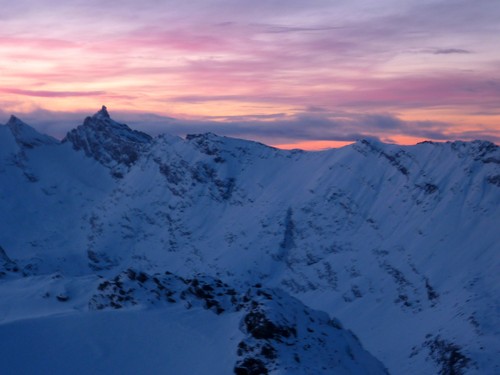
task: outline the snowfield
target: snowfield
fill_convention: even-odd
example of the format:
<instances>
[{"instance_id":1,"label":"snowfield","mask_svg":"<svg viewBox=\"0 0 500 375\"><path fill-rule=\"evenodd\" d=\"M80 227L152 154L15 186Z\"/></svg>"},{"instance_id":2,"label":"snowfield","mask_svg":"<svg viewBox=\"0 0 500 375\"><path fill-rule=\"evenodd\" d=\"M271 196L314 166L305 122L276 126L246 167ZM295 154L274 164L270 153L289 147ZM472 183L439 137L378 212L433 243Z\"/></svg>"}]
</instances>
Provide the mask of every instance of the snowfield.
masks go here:
<instances>
[{"instance_id":1,"label":"snowfield","mask_svg":"<svg viewBox=\"0 0 500 375\"><path fill-rule=\"evenodd\" d=\"M436 143L426 142L413 146L397 146L366 139L346 147L319 152L283 151L253 142L207 134L178 137L163 135L154 138L112 120L105 107L59 141L40 133L13 116L0 130L0 344L3 373L95 373L260 374L343 374L391 373L396 374L492 374L500 372L499 354L500 152L497 145L484 141Z\"/></svg>"}]
</instances>

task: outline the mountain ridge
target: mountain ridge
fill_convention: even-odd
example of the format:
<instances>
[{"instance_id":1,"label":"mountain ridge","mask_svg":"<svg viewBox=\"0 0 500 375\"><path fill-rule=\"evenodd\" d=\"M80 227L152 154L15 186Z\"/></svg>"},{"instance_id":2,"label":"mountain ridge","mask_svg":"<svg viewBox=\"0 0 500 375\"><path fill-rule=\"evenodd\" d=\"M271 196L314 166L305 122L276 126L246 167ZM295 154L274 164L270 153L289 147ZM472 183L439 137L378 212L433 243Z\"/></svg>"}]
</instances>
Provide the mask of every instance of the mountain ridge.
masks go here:
<instances>
[{"instance_id":1,"label":"mountain ridge","mask_svg":"<svg viewBox=\"0 0 500 375\"><path fill-rule=\"evenodd\" d=\"M207 134L179 138L166 135L150 138L140 136L133 160L113 156L131 140L118 137L100 138L90 134L102 158L73 147L70 141L24 149L23 163L11 163L10 141L0 129L0 142L6 146L0 154L0 207L5 214L0 215L0 243L8 260L14 262L19 271L5 270L5 280L40 277L58 271L71 278L98 275L106 278L131 267L150 274L165 269L187 279L197 272L245 287L260 282L267 287L283 289L314 309L326 311L339 319L359 336L364 346L393 372L460 374L494 372L500 367L494 354L498 348L498 277L498 222L500 215L500 154L498 146L486 141L433 143L427 142L411 146L392 145L365 139L343 148L314 152L280 150L253 142ZM107 111L89 124L114 125ZM464 359L451 364L452 357Z\"/></svg>"},{"instance_id":2,"label":"mountain ridge","mask_svg":"<svg viewBox=\"0 0 500 375\"><path fill-rule=\"evenodd\" d=\"M151 142L152 137L145 133L135 130L130 129L127 125L119 123L111 119L106 107L102 105L102 109L92 116L85 119L83 124L72 130L63 138L62 143L70 142L75 150L83 150L87 156L91 157L113 170L114 175L118 177L122 175L123 171L136 161L145 145Z\"/></svg>"}]
</instances>

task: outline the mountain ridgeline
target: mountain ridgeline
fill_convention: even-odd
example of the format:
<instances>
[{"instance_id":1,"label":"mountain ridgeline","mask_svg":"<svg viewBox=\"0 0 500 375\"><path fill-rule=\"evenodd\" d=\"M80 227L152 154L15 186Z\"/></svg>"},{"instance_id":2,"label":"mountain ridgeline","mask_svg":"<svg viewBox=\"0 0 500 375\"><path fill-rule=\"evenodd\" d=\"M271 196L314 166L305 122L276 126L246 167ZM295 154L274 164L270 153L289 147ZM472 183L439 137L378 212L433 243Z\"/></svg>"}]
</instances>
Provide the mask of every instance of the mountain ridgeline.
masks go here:
<instances>
[{"instance_id":1,"label":"mountain ridgeline","mask_svg":"<svg viewBox=\"0 0 500 375\"><path fill-rule=\"evenodd\" d=\"M239 335L227 368L235 374L370 373L419 374L479 374L500 372L499 353L500 152L497 145L485 141L436 143L427 141L410 147L363 140L342 148L314 152L279 150L259 143L207 134L188 135L185 139L168 135L152 137L113 120L104 107L60 141L40 133L13 116L0 132L0 299L18 302L15 309L0 303L0 333L23 328L17 320L35 316L52 324L52 315L62 311L97 312L106 318L106 310L121 310L132 316L140 308L151 310L153 300L173 313L179 302L188 312L199 307L201 315L212 314L228 324L238 317L234 329ZM140 285L136 275L145 275Z\"/></svg>"}]
</instances>

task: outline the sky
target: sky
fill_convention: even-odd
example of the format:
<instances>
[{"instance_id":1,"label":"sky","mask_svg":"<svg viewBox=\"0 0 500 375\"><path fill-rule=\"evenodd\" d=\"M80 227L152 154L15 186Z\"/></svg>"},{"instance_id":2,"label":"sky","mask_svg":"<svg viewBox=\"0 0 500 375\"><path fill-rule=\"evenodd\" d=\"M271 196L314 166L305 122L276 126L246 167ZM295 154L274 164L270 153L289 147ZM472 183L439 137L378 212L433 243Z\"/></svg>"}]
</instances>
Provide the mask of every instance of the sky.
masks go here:
<instances>
[{"instance_id":1,"label":"sky","mask_svg":"<svg viewBox=\"0 0 500 375\"><path fill-rule=\"evenodd\" d=\"M105 104L115 119L152 134L164 133L183 134L206 132L255 140L283 148L315 149L340 146L367 137L402 144L413 144L425 140L441 141L484 139L500 144L500 1L496 0L172 0L0 0L0 123L5 123L12 113L39 130L60 138Z\"/></svg>"}]
</instances>

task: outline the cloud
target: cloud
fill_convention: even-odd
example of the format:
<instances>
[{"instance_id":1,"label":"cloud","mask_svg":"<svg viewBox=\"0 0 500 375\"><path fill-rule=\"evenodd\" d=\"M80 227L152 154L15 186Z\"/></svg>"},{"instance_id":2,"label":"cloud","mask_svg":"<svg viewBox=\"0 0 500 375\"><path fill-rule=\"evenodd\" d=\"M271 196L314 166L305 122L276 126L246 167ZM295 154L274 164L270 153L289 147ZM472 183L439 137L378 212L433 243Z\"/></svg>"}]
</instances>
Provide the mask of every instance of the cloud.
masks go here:
<instances>
[{"instance_id":1,"label":"cloud","mask_svg":"<svg viewBox=\"0 0 500 375\"><path fill-rule=\"evenodd\" d=\"M256 27L262 30L260 31L264 33L274 34L291 33L314 32L320 32L334 30L342 27L328 26L305 27L303 26L294 26L274 24L262 24L257 23L251 25Z\"/></svg>"},{"instance_id":2,"label":"cloud","mask_svg":"<svg viewBox=\"0 0 500 375\"><path fill-rule=\"evenodd\" d=\"M227 67L226 72L226 80L209 89L229 91L228 82L232 82L234 86L244 86L244 94L228 94L220 95L209 90L206 94L181 95L168 97L167 102L189 104L208 104L214 102L243 103L258 103L273 106L285 105L299 107L305 103L315 111L327 111L333 108L355 110L362 112L393 112L411 109L418 109L442 107L453 108L456 113L477 112L479 107L484 111L497 108L500 100L500 80L472 73L463 73L417 74L400 77L391 77L377 78L373 77L359 78L317 76L319 88L311 91L306 85L306 80L302 82L301 77L297 77L297 87L292 91L267 91L259 90L262 83L238 78L238 74ZM207 79L208 69L197 70L193 73L201 83ZM225 70L221 67L211 66L215 70ZM353 89L346 90L341 86L349 86ZM309 82L313 81L312 77L307 77ZM257 66L254 71L260 71Z\"/></svg>"},{"instance_id":3,"label":"cloud","mask_svg":"<svg viewBox=\"0 0 500 375\"><path fill-rule=\"evenodd\" d=\"M0 93L3 93L19 95L37 97L72 97L93 96L106 95L106 92L102 91L59 91L27 90L11 88L6 88L4 89L0 89Z\"/></svg>"},{"instance_id":4,"label":"cloud","mask_svg":"<svg viewBox=\"0 0 500 375\"><path fill-rule=\"evenodd\" d=\"M444 54L470 54L471 52L471 51L463 49L451 48L443 48L441 49L437 49L432 52L432 53L437 55Z\"/></svg>"},{"instance_id":5,"label":"cloud","mask_svg":"<svg viewBox=\"0 0 500 375\"><path fill-rule=\"evenodd\" d=\"M464 140L483 139L498 143L500 136L492 129L469 130L446 122L424 121L405 121L389 113L356 114L343 112L303 112L293 116L288 116L283 114L265 115L261 118L253 116L237 116L220 121L209 119L180 119L149 113L127 112L119 111L113 112L111 108L111 116L117 121L127 124L133 128L154 135L165 133L182 136L210 132L220 135L259 141L268 144L290 144L308 141L331 141L354 142L360 139L373 138L389 141L402 136L421 140L426 139L440 141L458 139ZM54 112L42 110L38 110L17 116L42 132L62 139L66 132L83 123L83 119L90 113ZM7 115L0 113L6 119Z\"/></svg>"},{"instance_id":6,"label":"cloud","mask_svg":"<svg viewBox=\"0 0 500 375\"><path fill-rule=\"evenodd\" d=\"M297 139L298 135L311 139L324 137L351 138L377 132L382 138L398 133L454 137L450 128L437 125L442 118L462 118L472 127L485 121L480 114L490 113L489 124L493 123L500 98L498 71L500 56L493 36L500 32L497 16L500 6L498 0L410 1L387 0L381 1L276 0L256 3L242 0L145 1L122 0L118 8L114 2L54 0L52 6L33 0L19 0L3 4L0 37L0 68L4 87L12 88L0 90L0 108L84 109L99 101L121 109L143 109L151 112L188 114L199 122L184 121L183 126L201 130L211 128L230 134L230 126L243 135ZM434 117L418 116L412 117L435 120L436 133L425 124L401 121L410 118L418 111L420 115L436 111ZM143 123L158 129L166 123L149 116ZM179 126L183 121L170 119L169 126ZM22 106L9 105L12 100L24 101ZM213 116L199 120L203 113Z\"/></svg>"},{"instance_id":7,"label":"cloud","mask_svg":"<svg viewBox=\"0 0 500 375\"><path fill-rule=\"evenodd\" d=\"M15 48L23 47L30 48L56 49L71 48L75 48L79 45L74 42L62 39L49 38L33 37L21 37L23 36L12 37L0 36L0 46L4 47Z\"/></svg>"}]
</instances>

